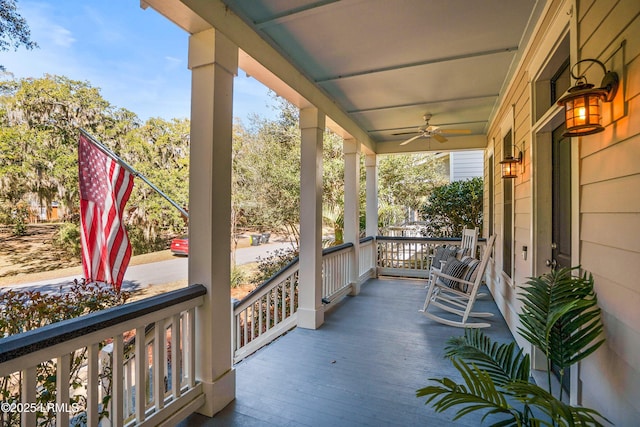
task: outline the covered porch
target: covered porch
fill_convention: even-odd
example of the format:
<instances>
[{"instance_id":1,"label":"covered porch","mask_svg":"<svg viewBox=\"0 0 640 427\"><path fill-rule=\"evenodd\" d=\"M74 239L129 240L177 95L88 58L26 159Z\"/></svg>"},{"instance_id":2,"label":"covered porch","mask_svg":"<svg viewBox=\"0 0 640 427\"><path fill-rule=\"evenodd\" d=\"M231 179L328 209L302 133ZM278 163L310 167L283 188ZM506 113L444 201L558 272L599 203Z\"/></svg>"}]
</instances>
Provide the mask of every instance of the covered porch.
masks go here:
<instances>
[{"instance_id":1,"label":"covered porch","mask_svg":"<svg viewBox=\"0 0 640 427\"><path fill-rule=\"evenodd\" d=\"M637 0L455 1L299 1L143 0L141 6L155 9L189 33L189 67L192 71L190 215L189 289L111 318L107 330L100 329L100 315L87 327L77 322L55 327L0 352L0 375L17 371L27 379L23 402L35 400L35 365L55 357L63 365L72 350L89 345L89 425L99 425L98 362L99 342L114 336L114 373L128 380L114 385L114 424L174 424L186 417L203 425L352 425L358 423L448 424L450 418L436 418L413 393L431 377L450 374L450 364L441 358L443 340L461 331L430 322L418 313L425 291L418 281L373 279L385 260L378 253L385 240L377 240L377 156L404 152L479 149L485 150L483 237L498 235L485 280L492 299L478 300L503 314L487 332L505 340L518 330L519 290L529 277L547 273L557 257L594 275L607 343L571 369L570 403L594 408L618 426L636 426L640 407L640 316L637 307L640 302L640 192L640 5ZM230 269L229 260L233 81L242 69L300 108L301 159L300 194L300 261L249 303L233 307L230 301ZM604 102L600 134L562 137L565 118L557 98L577 80L572 68L584 59L596 60L620 76L620 88L610 102ZM330 129L344 138L344 225L345 247L323 254L321 238L323 132ZM171 369L171 389L148 379L168 377L165 363L139 364L125 377L122 333L133 328L140 337L153 322L156 331L172 330L174 364L183 364L182 375ZM263 320L261 306L286 307L287 292L298 301L296 312L284 311L267 321L281 324L278 331L248 328ZM137 360L166 360L162 331L136 353ZM367 241L360 241L360 156L365 156ZM597 85L602 77L600 67L589 61L576 69ZM503 178L499 163L510 156L518 158L518 174ZM540 368L546 363L527 342L514 337ZM396 252L390 268L403 268L406 252ZM246 359L256 350L296 324L297 328ZM145 384L153 393L137 388L135 402L131 401L132 383ZM563 192L560 209L554 199L556 186ZM25 414L23 425L34 425L35 414ZM57 342L58 334L70 334L69 343ZM153 347L153 358L145 358L145 349ZM431 112L429 127L421 118ZM69 424L62 413L58 425ZM552 146L559 146L562 164Z\"/></svg>"},{"instance_id":2,"label":"covered porch","mask_svg":"<svg viewBox=\"0 0 640 427\"><path fill-rule=\"evenodd\" d=\"M463 335L463 330L437 323L419 313L426 293L425 280L384 277L366 280L358 297L348 297L327 307L324 324L317 330L296 328L236 365L236 399L212 419L195 413L189 417L179 426L350 426L373 425L398 426L423 425L448 425L453 417L454 411L439 414L414 395L416 390L430 384L429 378L459 378L459 373L444 356L444 346L449 337ZM483 331L497 342L511 342L513 337L491 297L477 299L476 309L494 313L494 317L487 319L491 327ZM455 425L480 426L480 416L472 415L457 421Z\"/></svg>"}]
</instances>

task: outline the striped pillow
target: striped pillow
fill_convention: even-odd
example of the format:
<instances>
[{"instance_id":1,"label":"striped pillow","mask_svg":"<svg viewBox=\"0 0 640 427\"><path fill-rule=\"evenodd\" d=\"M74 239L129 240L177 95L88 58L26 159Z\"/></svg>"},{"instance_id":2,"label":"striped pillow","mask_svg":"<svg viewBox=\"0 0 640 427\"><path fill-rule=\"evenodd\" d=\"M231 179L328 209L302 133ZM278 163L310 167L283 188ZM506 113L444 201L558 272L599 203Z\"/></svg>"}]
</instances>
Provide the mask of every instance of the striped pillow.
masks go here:
<instances>
[{"instance_id":1,"label":"striped pillow","mask_svg":"<svg viewBox=\"0 0 640 427\"><path fill-rule=\"evenodd\" d=\"M467 263L467 267L463 276L463 280L470 282L474 282L478 273L478 267L481 261L471 257L468 257L469 259ZM463 292L467 292L468 285L462 283L459 287Z\"/></svg>"},{"instance_id":2,"label":"striped pillow","mask_svg":"<svg viewBox=\"0 0 640 427\"><path fill-rule=\"evenodd\" d=\"M450 276L467 281L472 282L475 280L478 272L478 268L480 261L472 257L468 256L463 257L462 260L459 260L453 256L448 258L442 272ZM460 283L450 279L441 278L443 279L439 279L442 284L451 288L460 290L467 293L468 285Z\"/></svg>"},{"instance_id":3,"label":"striped pillow","mask_svg":"<svg viewBox=\"0 0 640 427\"><path fill-rule=\"evenodd\" d=\"M452 256L447 259L446 264L442 271L442 273L462 280L464 276L467 269L467 264L459 260L454 256ZM459 283L451 279L441 278L440 280L444 285L454 289L459 289Z\"/></svg>"}]
</instances>

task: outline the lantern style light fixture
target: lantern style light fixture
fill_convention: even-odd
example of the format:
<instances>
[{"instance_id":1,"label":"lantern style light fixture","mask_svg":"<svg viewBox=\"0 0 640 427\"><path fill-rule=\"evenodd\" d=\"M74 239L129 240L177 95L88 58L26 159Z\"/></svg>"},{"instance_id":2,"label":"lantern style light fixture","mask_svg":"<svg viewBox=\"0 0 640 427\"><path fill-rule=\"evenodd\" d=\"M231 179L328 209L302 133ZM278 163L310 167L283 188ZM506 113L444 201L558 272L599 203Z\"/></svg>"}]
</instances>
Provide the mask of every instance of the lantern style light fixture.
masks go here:
<instances>
[{"instance_id":1,"label":"lantern style light fixture","mask_svg":"<svg viewBox=\"0 0 640 427\"><path fill-rule=\"evenodd\" d=\"M557 101L558 105L564 106L565 116L566 130L562 135L566 137L574 137L588 135L602 132L604 128L601 123L602 109L602 101L611 102L615 97L619 85L619 81L617 73L611 71L607 71L605 65L600 61L593 59L583 59L575 63L571 69L571 75L576 81L576 85L567 90L569 91ZM574 68L579 64L586 61L595 63L601 66L604 72L604 76L601 83L601 87L595 89L593 84L588 83L584 74L577 76L574 73Z\"/></svg>"},{"instance_id":2,"label":"lantern style light fixture","mask_svg":"<svg viewBox=\"0 0 640 427\"><path fill-rule=\"evenodd\" d=\"M502 167L502 179L510 179L517 178L519 171L519 164L522 163L522 151L518 151L518 155L516 158L512 155L507 155L500 163Z\"/></svg>"}]
</instances>

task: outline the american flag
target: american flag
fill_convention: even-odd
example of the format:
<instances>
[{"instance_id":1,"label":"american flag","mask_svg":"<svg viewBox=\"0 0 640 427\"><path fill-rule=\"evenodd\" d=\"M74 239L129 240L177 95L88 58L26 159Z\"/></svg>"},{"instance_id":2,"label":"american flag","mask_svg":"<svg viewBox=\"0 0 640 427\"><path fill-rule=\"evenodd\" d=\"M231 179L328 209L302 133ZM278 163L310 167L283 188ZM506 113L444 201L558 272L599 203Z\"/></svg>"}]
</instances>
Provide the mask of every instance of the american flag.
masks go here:
<instances>
[{"instance_id":1,"label":"american flag","mask_svg":"<svg viewBox=\"0 0 640 427\"><path fill-rule=\"evenodd\" d=\"M131 255L131 248L125 228L122 222L122 213L133 186L133 176L130 172L100 150L85 135L81 133L78 146L81 224L82 263L85 278L92 282L104 282L112 285L119 292Z\"/></svg>"}]
</instances>

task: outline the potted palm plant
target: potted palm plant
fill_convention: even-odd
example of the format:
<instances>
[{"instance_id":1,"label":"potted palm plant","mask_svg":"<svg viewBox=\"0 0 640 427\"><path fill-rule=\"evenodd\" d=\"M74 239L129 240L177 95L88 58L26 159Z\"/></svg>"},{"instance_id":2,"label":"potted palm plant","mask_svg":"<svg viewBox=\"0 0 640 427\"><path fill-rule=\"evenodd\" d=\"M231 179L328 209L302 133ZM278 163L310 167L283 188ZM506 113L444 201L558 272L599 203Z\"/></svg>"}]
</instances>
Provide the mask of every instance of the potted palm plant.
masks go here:
<instances>
[{"instance_id":1,"label":"potted palm plant","mask_svg":"<svg viewBox=\"0 0 640 427\"><path fill-rule=\"evenodd\" d=\"M530 382L530 357L513 343L505 344L494 343L478 329L467 329L462 337L451 338L447 343L446 355L461 374L464 382L460 384L449 378L430 379L438 384L425 387L417 391L417 397L427 397L426 404L432 404L437 413L456 407L455 420L467 414L480 410L485 412L483 422L489 415L498 420L492 425L540 426L602 425L599 420L606 420L596 410L568 405L562 401L562 386L556 396L551 391L551 365L555 365L559 369L560 382L570 366L592 354L604 341L602 337L603 328L591 275L574 276L572 272L580 267L559 269L529 280L524 287L519 299L523 304L518 331L526 340L541 350L546 355L548 384L547 390Z\"/></svg>"}]
</instances>

